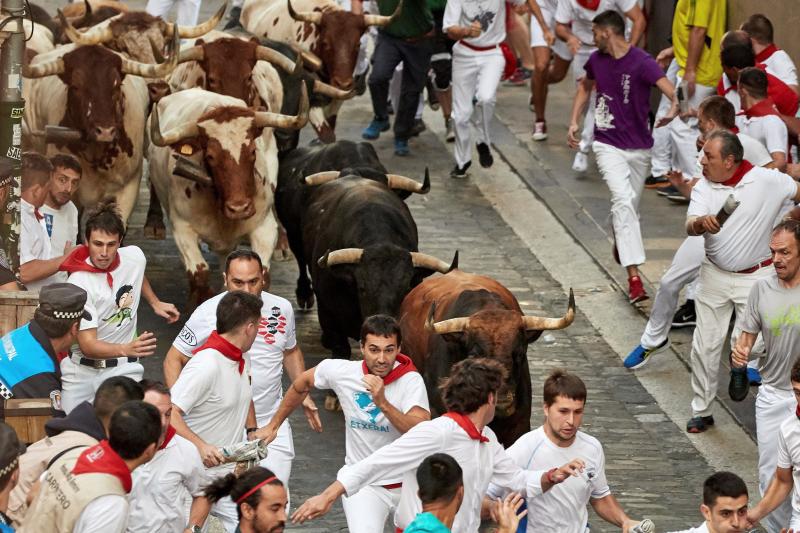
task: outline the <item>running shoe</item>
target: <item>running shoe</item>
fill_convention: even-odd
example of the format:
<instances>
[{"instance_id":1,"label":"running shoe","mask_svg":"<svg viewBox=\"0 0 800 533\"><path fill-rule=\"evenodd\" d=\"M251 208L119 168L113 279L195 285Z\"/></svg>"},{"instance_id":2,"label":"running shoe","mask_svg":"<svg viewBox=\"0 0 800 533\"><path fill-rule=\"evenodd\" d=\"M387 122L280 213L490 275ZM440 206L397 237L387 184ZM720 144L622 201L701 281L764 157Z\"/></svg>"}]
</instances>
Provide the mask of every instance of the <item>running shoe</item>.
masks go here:
<instances>
[{"instance_id":1,"label":"running shoe","mask_svg":"<svg viewBox=\"0 0 800 533\"><path fill-rule=\"evenodd\" d=\"M685 196L682 192L678 191L679 192L671 192L665 196L667 199L674 203L681 204L685 205L690 203L690 199Z\"/></svg>"},{"instance_id":2,"label":"running shoe","mask_svg":"<svg viewBox=\"0 0 800 533\"><path fill-rule=\"evenodd\" d=\"M422 119L416 119L410 131L410 137L417 137L428 128Z\"/></svg>"},{"instance_id":3,"label":"running shoe","mask_svg":"<svg viewBox=\"0 0 800 533\"><path fill-rule=\"evenodd\" d=\"M537 121L534 125L534 131L533 129L532 139L535 141L542 141L548 139L547 126L545 121Z\"/></svg>"},{"instance_id":4,"label":"running shoe","mask_svg":"<svg viewBox=\"0 0 800 533\"><path fill-rule=\"evenodd\" d=\"M645 289L639 276L633 276L629 278L629 292L628 290L629 297L629 301L631 304L643 301L648 299L649 297Z\"/></svg>"},{"instance_id":5,"label":"running shoe","mask_svg":"<svg viewBox=\"0 0 800 533\"><path fill-rule=\"evenodd\" d=\"M578 151L575 156L573 163L572 168L575 172L583 173L587 171L588 167L588 156L585 152Z\"/></svg>"},{"instance_id":6,"label":"running shoe","mask_svg":"<svg viewBox=\"0 0 800 533\"><path fill-rule=\"evenodd\" d=\"M686 429L687 433L701 433L706 431L709 427L714 425L714 421L713 416L707 416L703 417L697 416L699 417L694 417L687 422Z\"/></svg>"},{"instance_id":7,"label":"running shoe","mask_svg":"<svg viewBox=\"0 0 800 533\"><path fill-rule=\"evenodd\" d=\"M450 173L450 177L456 179L464 179L468 177L467 171L471 165L471 162L467 162L463 167L460 167L456 164L454 168Z\"/></svg>"},{"instance_id":8,"label":"running shoe","mask_svg":"<svg viewBox=\"0 0 800 533\"><path fill-rule=\"evenodd\" d=\"M657 189L669 187L670 183L668 179L662 176L654 176L648 176L645 181L645 188L652 189Z\"/></svg>"},{"instance_id":9,"label":"running shoe","mask_svg":"<svg viewBox=\"0 0 800 533\"><path fill-rule=\"evenodd\" d=\"M451 117L446 120L446 130L445 134L446 142L451 143L455 141L455 136L453 120Z\"/></svg>"},{"instance_id":10,"label":"running shoe","mask_svg":"<svg viewBox=\"0 0 800 533\"><path fill-rule=\"evenodd\" d=\"M389 131L390 126L389 119L382 119L374 118L371 122L362 132L362 138L369 140L375 140L379 138L381 132Z\"/></svg>"},{"instance_id":11,"label":"running shoe","mask_svg":"<svg viewBox=\"0 0 800 533\"><path fill-rule=\"evenodd\" d=\"M410 152L407 139L395 139L394 144L394 151L395 155L400 156L409 156Z\"/></svg>"},{"instance_id":12,"label":"running shoe","mask_svg":"<svg viewBox=\"0 0 800 533\"><path fill-rule=\"evenodd\" d=\"M666 197L672 194L680 194L680 193L677 188L671 185L667 186L669 187L665 187L657 189L656 192L658 195Z\"/></svg>"},{"instance_id":13,"label":"running shoe","mask_svg":"<svg viewBox=\"0 0 800 533\"><path fill-rule=\"evenodd\" d=\"M694 300L688 298L685 303L679 308L673 317L671 327L677 329L696 326L696 314Z\"/></svg>"},{"instance_id":14,"label":"running shoe","mask_svg":"<svg viewBox=\"0 0 800 533\"><path fill-rule=\"evenodd\" d=\"M531 72L526 69L522 67L518 67L514 72L509 78L505 80L505 85L516 86L520 86L525 85L526 81L531 78Z\"/></svg>"},{"instance_id":15,"label":"running shoe","mask_svg":"<svg viewBox=\"0 0 800 533\"><path fill-rule=\"evenodd\" d=\"M638 369L644 366L652 355L665 351L670 347L670 341L668 337L658 346L654 348L645 348L640 344L628 355L624 361L624 367L633 370Z\"/></svg>"},{"instance_id":16,"label":"running shoe","mask_svg":"<svg viewBox=\"0 0 800 533\"><path fill-rule=\"evenodd\" d=\"M476 146L479 156L479 161L480 165L484 168L488 168L492 166L494 161L490 148L487 143L477 143Z\"/></svg>"},{"instance_id":17,"label":"running shoe","mask_svg":"<svg viewBox=\"0 0 800 533\"><path fill-rule=\"evenodd\" d=\"M747 369L742 367L738 368L732 367L730 371L730 378L728 392L731 400L738 402L742 401L747 397L749 390L749 382Z\"/></svg>"}]
</instances>

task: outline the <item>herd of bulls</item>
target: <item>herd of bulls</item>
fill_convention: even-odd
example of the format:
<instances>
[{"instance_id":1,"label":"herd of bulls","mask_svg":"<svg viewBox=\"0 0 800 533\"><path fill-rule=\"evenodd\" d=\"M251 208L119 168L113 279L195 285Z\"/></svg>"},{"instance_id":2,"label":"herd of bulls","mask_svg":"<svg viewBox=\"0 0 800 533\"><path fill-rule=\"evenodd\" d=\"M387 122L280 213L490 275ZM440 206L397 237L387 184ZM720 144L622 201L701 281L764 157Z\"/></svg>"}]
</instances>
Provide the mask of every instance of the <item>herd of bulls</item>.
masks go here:
<instances>
[{"instance_id":1,"label":"herd of bulls","mask_svg":"<svg viewBox=\"0 0 800 533\"><path fill-rule=\"evenodd\" d=\"M493 279L458 270L458 252L450 263L419 252L417 227L404 201L411 193L426 194L431 186L428 174L421 182L387 172L370 144L334 140L333 130L341 101L353 96L353 73L361 36L370 25L388 25L393 16L357 15L340 9L333 0L245 0L240 27L226 32L213 30L223 16L225 5L209 20L194 27L180 27L112 0L85 0L84 7L73 3L55 18L35 7L23 71L26 106L22 146L43 153L68 152L79 158L85 170L75 202L82 208L108 197L115 198L126 221L135 205L146 158L152 191L145 236L164 239L162 207L189 277L190 306L210 296L208 266L200 251L200 240L222 255L246 239L268 264L277 243L280 220L299 267L297 302L302 309L317 305L323 345L336 357L350 358L349 338L358 338L362 318L379 312L400 317L404 349L420 370L431 393L457 360L480 354L497 358L509 369L510 380L499 398L494 426L502 443L510 444L530 428L531 384L525 350L544 330L565 328L574 318L573 296L563 318L525 317L511 292ZM299 131L309 120L325 145L298 149ZM444 409L432 393L434 415ZM179 49L180 38L194 41Z\"/></svg>"}]
</instances>

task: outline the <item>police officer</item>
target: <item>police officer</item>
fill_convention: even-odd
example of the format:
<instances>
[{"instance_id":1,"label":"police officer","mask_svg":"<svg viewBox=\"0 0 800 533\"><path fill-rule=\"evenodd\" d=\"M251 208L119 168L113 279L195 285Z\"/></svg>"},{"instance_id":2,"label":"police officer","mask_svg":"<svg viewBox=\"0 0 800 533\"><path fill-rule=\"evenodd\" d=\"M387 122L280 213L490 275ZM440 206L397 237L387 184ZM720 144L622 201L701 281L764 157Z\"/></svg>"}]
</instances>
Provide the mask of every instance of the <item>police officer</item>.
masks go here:
<instances>
[{"instance_id":1,"label":"police officer","mask_svg":"<svg viewBox=\"0 0 800 533\"><path fill-rule=\"evenodd\" d=\"M16 484L19 477L19 457L25 451L25 447L21 444L13 428L4 423L0 422L0 502L5 502L0 504L0 533L13 533L14 529L11 526L11 521L6 514L9 495Z\"/></svg>"}]
</instances>

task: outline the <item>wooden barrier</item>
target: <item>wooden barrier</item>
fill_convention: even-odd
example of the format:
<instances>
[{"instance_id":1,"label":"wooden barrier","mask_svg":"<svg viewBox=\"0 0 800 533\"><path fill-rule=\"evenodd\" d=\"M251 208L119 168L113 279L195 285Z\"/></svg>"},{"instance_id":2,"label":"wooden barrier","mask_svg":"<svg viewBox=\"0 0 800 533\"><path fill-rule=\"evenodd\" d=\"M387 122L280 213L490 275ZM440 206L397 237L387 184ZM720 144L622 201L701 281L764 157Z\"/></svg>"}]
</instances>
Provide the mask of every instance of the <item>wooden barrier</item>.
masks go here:
<instances>
[{"instance_id":1,"label":"wooden barrier","mask_svg":"<svg viewBox=\"0 0 800 533\"><path fill-rule=\"evenodd\" d=\"M52 406L50 398L36 398L34 399L15 399L5 400L4 412L5 422L15 430L20 441L29 444L46 437L44 429L45 423L52 418Z\"/></svg>"},{"instance_id":2,"label":"wooden barrier","mask_svg":"<svg viewBox=\"0 0 800 533\"><path fill-rule=\"evenodd\" d=\"M0 335L4 335L9 332L27 323L33 316L35 310L38 305L38 293L27 291L0 291Z\"/></svg>"}]
</instances>

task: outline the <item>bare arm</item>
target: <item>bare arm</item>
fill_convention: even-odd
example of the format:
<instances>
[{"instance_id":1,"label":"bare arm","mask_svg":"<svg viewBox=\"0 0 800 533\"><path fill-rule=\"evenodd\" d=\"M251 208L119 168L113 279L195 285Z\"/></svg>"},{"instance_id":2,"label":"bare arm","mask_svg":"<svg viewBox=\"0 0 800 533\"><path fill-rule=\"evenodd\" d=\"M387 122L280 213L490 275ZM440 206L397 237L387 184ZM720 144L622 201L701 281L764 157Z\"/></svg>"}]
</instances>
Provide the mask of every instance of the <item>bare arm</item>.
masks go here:
<instances>
[{"instance_id":1,"label":"bare arm","mask_svg":"<svg viewBox=\"0 0 800 533\"><path fill-rule=\"evenodd\" d=\"M545 37L546 42L551 45L553 44L555 37L546 23L542 14L541 9L536 0L527 0L527 5L532 14L536 20L539 24Z\"/></svg>"},{"instance_id":2,"label":"bare arm","mask_svg":"<svg viewBox=\"0 0 800 533\"><path fill-rule=\"evenodd\" d=\"M707 32L706 28L694 26L690 30L688 46L688 52L683 79L688 83L689 98L694 95L697 69L704 45Z\"/></svg>"},{"instance_id":3,"label":"bare arm","mask_svg":"<svg viewBox=\"0 0 800 533\"><path fill-rule=\"evenodd\" d=\"M586 107L591 93L595 85L595 81L585 77L578 83L573 103L568 131L568 144L573 148L577 148L579 141L577 136L579 129L578 122Z\"/></svg>"},{"instance_id":4,"label":"bare arm","mask_svg":"<svg viewBox=\"0 0 800 533\"><path fill-rule=\"evenodd\" d=\"M457 41L464 38L474 38L479 36L481 32L481 25L477 20L472 22L470 26L452 26L447 29L446 32L449 38Z\"/></svg>"},{"instance_id":5,"label":"bare arm","mask_svg":"<svg viewBox=\"0 0 800 533\"><path fill-rule=\"evenodd\" d=\"M598 499L592 498L590 501L593 508L598 515L604 520L621 528L630 520L613 495L610 494Z\"/></svg>"},{"instance_id":6,"label":"bare arm","mask_svg":"<svg viewBox=\"0 0 800 533\"><path fill-rule=\"evenodd\" d=\"M314 383L315 368L312 367L301 374L292 384L287 391L275 414L268 424L254 433L255 438L264 440L268 443L274 439L280 426L288 417L303 401L313 387Z\"/></svg>"},{"instance_id":7,"label":"bare arm","mask_svg":"<svg viewBox=\"0 0 800 533\"><path fill-rule=\"evenodd\" d=\"M190 359L173 346L171 346L166 355L163 364L163 370L165 382L168 387L172 387L177 380L180 373Z\"/></svg>"},{"instance_id":8,"label":"bare arm","mask_svg":"<svg viewBox=\"0 0 800 533\"><path fill-rule=\"evenodd\" d=\"M705 215L701 216L695 216L687 218L686 226L687 234L691 236L696 236L701 235L707 232L713 234L719 232L720 228L718 221L714 215Z\"/></svg>"},{"instance_id":9,"label":"bare arm","mask_svg":"<svg viewBox=\"0 0 800 533\"><path fill-rule=\"evenodd\" d=\"M204 496L193 497L188 522L189 525L195 525L202 526L205 522L211 509L211 502ZM190 531L187 527L184 531Z\"/></svg>"},{"instance_id":10,"label":"bare arm","mask_svg":"<svg viewBox=\"0 0 800 533\"><path fill-rule=\"evenodd\" d=\"M738 337L735 345L732 351L732 358L735 367L742 367L747 364L751 350L757 338L757 333L753 333L745 331L742 331Z\"/></svg>"},{"instance_id":11,"label":"bare arm","mask_svg":"<svg viewBox=\"0 0 800 533\"><path fill-rule=\"evenodd\" d=\"M20 265L19 273L20 281L24 284L44 279L58 272L61 263L66 259L67 255L63 255L58 257L49 259L35 259Z\"/></svg>"},{"instance_id":12,"label":"bare arm","mask_svg":"<svg viewBox=\"0 0 800 533\"><path fill-rule=\"evenodd\" d=\"M754 524L778 507L786 498L792 490L793 486L792 468L777 468L765 494L759 503L747 513L748 521Z\"/></svg>"},{"instance_id":13,"label":"bare arm","mask_svg":"<svg viewBox=\"0 0 800 533\"><path fill-rule=\"evenodd\" d=\"M410 429L420 422L430 420L430 413L426 410L419 406L412 407L408 412L404 413L398 409L387 400L385 396L385 386L382 378L371 374L366 374L362 379L375 404L389 420L392 425L402 434L406 433Z\"/></svg>"},{"instance_id":14,"label":"bare arm","mask_svg":"<svg viewBox=\"0 0 800 533\"><path fill-rule=\"evenodd\" d=\"M292 349L284 351L284 368L292 383L306 371L303 353L298 344ZM310 395L307 395L302 403L307 420L311 428L318 432L322 430L322 426L318 408Z\"/></svg>"},{"instance_id":15,"label":"bare arm","mask_svg":"<svg viewBox=\"0 0 800 533\"><path fill-rule=\"evenodd\" d=\"M152 355L155 351L157 341L155 337L152 333L145 331L129 343L119 344L105 342L97 339L97 329L93 328L79 331L77 338L79 347L85 356L96 359L107 359L130 356L131 357L144 357Z\"/></svg>"},{"instance_id":16,"label":"bare arm","mask_svg":"<svg viewBox=\"0 0 800 533\"><path fill-rule=\"evenodd\" d=\"M624 14L632 21L633 25L631 31L630 43L635 46L637 46L645 32L647 23L642 10L637 3L633 8Z\"/></svg>"},{"instance_id":17,"label":"bare arm","mask_svg":"<svg viewBox=\"0 0 800 533\"><path fill-rule=\"evenodd\" d=\"M580 48L581 44L580 40L576 37L567 25L557 22L556 27L556 36L567 43L568 47L573 55L577 54L577 53Z\"/></svg>"},{"instance_id":18,"label":"bare arm","mask_svg":"<svg viewBox=\"0 0 800 533\"><path fill-rule=\"evenodd\" d=\"M180 315L177 309L173 304L162 302L157 296L151 286L147 276L144 276L141 291L142 295L152 308L155 314L162 317L170 324L175 322L179 319Z\"/></svg>"},{"instance_id":19,"label":"bare arm","mask_svg":"<svg viewBox=\"0 0 800 533\"><path fill-rule=\"evenodd\" d=\"M656 85L663 95L667 97L671 102L671 107L665 116L661 118L656 127L660 127L665 125L675 118L679 112L679 104L676 95L675 88L671 82L665 77L661 77L656 83Z\"/></svg>"}]
</instances>

